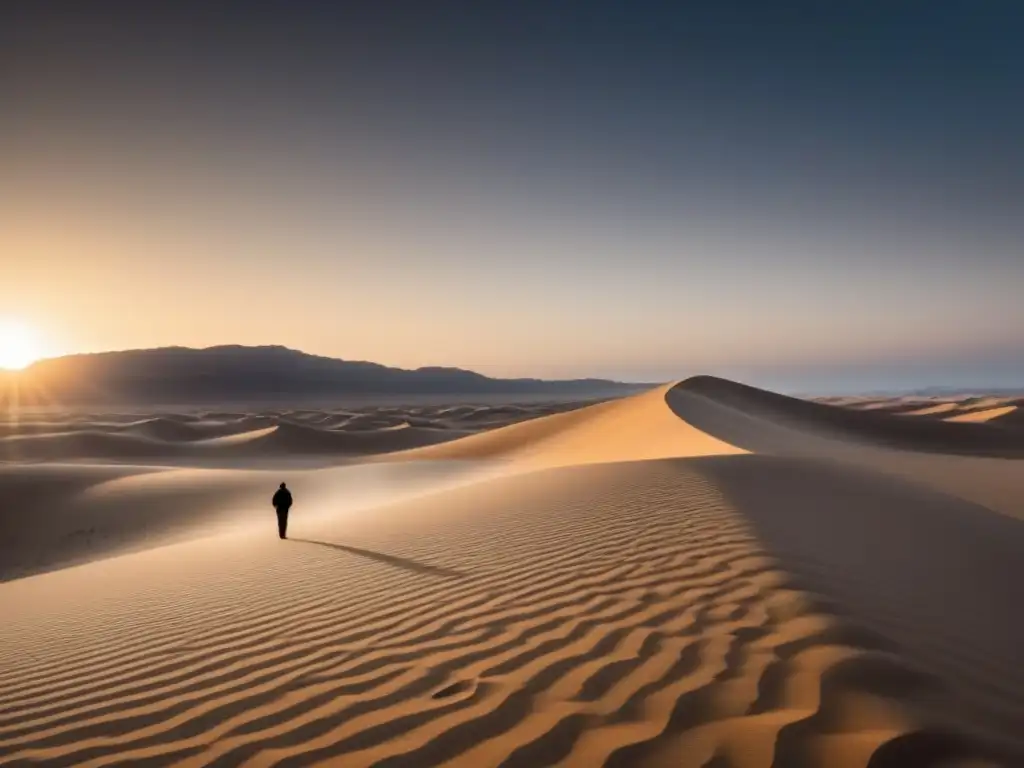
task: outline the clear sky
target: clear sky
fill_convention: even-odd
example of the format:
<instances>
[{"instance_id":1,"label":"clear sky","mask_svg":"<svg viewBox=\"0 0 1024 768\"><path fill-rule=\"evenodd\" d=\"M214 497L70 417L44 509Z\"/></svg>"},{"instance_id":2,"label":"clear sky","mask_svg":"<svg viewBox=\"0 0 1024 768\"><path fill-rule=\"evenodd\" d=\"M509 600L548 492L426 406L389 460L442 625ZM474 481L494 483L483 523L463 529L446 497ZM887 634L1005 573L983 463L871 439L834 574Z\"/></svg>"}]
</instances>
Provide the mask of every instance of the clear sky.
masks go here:
<instances>
[{"instance_id":1,"label":"clear sky","mask_svg":"<svg viewBox=\"0 0 1024 768\"><path fill-rule=\"evenodd\" d=\"M0 17L0 313L34 326L51 354L167 345L282 344L320 354L401 366L458 365L493 375L602 376L650 382L708 371L787 388L929 384L1024 384L1024 6L1017 2L562 2L24 3Z\"/></svg>"}]
</instances>

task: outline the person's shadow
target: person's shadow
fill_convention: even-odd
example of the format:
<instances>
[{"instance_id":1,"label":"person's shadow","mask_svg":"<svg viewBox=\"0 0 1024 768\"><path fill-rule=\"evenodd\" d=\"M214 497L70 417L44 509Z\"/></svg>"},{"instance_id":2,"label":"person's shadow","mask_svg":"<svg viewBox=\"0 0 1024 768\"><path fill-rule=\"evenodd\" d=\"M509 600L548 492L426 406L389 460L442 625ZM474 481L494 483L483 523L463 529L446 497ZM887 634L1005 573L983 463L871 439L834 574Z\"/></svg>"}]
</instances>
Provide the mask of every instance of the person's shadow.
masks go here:
<instances>
[{"instance_id":1,"label":"person's shadow","mask_svg":"<svg viewBox=\"0 0 1024 768\"><path fill-rule=\"evenodd\" d=\"M452 569L421 563L413 560L350 546L323 541L298 538L291 538L289 541L316 545L367 558L393 566L418 573L448 578L467 578L468 574Z\"/></svg>"}]
</instances>

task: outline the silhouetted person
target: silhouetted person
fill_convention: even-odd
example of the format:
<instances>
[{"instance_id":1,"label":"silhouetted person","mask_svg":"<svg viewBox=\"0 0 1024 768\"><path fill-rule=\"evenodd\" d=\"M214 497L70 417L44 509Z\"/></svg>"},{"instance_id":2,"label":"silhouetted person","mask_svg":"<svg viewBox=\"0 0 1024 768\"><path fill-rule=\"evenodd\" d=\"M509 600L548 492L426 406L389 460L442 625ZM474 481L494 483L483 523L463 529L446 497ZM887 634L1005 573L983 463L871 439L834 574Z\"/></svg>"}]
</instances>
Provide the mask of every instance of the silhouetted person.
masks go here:
<instances>
[{"instance_id":1,"label":"silhouetted person","mask_svg":"<svg viewBox=\"0 0 1024 768\"><path fill-rule=\"evenodd\" d=\"M291 494L283 481L273 497L272 502L277 514L279 535L282 540L286 538L289 511L293 501Z\"/></svg>"}]
</instances>

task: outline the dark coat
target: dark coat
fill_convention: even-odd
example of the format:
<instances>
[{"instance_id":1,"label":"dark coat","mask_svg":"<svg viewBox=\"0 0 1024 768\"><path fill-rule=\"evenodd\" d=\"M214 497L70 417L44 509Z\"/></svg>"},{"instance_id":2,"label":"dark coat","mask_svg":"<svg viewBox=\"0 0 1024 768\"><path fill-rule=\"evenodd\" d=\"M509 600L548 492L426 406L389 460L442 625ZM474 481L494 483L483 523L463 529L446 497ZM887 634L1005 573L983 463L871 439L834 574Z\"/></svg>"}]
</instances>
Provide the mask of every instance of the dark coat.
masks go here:
<instances>
[{"instance_id":1,"label":"dark coat","mask_svg":"<svg viewBox=\"0 0 1024 768\"><path fill-rule=\"evenodd\" d=\"M276 510L287 511L292 504L292 497L289 490L285 489L280 489L273 495L272 503Z\"/></svg>"}]
</instances>

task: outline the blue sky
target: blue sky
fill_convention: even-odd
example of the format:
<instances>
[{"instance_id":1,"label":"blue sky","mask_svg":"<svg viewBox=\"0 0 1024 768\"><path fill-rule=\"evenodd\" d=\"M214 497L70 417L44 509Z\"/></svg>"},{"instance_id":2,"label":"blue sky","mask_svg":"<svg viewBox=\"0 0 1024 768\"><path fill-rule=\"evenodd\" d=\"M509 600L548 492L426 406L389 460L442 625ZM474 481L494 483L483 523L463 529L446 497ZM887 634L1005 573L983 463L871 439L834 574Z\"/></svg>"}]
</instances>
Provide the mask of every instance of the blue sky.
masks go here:
<instances>
[{"instance_id":1,"label":"blue sky","mask_svg":"<svg viewBox=\"0 0 1024 768\"><path fill-rule=\"evenodd\" d=\"M829 388L956 383L1001 386L1024 380L1024 144L1024 13L1017 3L750 3L304 3L186 4L32 8L12 12L0 31L0 97L3 101L0 254L13 279L0 286L3 312L35 325L54 353L176 344L280 343L318 353L403 366L460 365L494 375L590 376L659 381L701 372L732 374L756 383Z\"/></svg>"}]
</instances>

